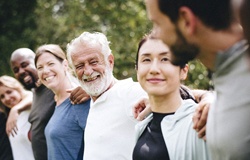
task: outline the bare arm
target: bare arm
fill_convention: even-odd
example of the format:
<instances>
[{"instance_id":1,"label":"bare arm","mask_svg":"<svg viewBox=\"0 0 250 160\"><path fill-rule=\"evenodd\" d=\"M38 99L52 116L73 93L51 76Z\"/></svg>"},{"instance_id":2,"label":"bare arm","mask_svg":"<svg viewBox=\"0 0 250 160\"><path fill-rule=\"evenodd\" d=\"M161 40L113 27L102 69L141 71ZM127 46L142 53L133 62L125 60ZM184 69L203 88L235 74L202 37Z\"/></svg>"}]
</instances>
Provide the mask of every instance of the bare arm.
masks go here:
<instances>
[{"instance_id":1,"label":"bare arm","mask_svg":"<svg viewBox=\"0 0 250 160\"><path fill-rule=\"evenodd\" d=\"M6 127L6 132L9 136L11 133L14 138L14 136L17 132L18 129L16 124L17 122L18 117L21 112L25 110L30 109L32 104L33 94L31 91L26 91L25 94L24 98L16 105L11 109L7 120Z\"/></svg>"}]
</instances>

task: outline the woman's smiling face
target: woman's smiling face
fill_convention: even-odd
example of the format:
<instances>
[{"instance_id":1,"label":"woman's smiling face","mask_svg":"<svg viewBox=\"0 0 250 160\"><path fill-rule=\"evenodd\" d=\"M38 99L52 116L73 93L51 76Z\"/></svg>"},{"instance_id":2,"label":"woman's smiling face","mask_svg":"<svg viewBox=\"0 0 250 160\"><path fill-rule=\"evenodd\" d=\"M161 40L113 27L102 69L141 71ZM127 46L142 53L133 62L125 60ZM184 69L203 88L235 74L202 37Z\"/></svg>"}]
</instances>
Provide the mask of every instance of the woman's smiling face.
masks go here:
<instances>
[{"instance_id":1,"label":"woman's smiling face","mask_svg":"<svg viewBox=\"0 0 250 160\"><path fill-rule=\"evenodd\" d=\"M181 79L185 79L187 75L187 70L183 69L182 69L178 66L173 65L171 62L172 55L169 48L160 40L156 39L147 39L145 43L143 44L139 50L138 55L138 61L137 78L141 85L144 90L150 95L165 95L174 91L179 90L180 85L180 81Z\"/></svg>"}]
</instances>

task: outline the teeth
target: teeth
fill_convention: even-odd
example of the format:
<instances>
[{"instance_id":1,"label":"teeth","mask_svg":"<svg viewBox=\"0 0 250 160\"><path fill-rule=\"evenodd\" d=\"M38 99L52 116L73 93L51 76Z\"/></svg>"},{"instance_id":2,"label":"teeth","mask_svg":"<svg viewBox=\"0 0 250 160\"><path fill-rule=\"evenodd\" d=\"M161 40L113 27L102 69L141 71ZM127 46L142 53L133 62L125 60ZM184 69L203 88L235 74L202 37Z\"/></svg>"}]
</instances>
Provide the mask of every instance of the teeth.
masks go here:
<instances>
[{"instance_id":1,"label":"teeth","mask_svg":"<svg viewBox=\"0 0 250 160\"><path fill-rule=\"evenodd\" d=\"M51 76L44 79L47 81L48 81L52 79L53 79L54 76Z\"/></svg>"},{"instance_id":2,"label":"teeth","mask_svg":"<svg viewBox=\"0 0 250 160\"><path fill-rule=\"evenodd\" d=\"M25 76L27 77L24 77L23 81L24 79L24 82L28 82L31 78L30 76Z\"/></svg>"},{"instance_id":3,"label":"teeth","mask_svg":"<svg viewBox=\"0 0 250 160\"><path fill-rule=\"evenodd\" d=\"M93 80L97 79L97 75L96 77L90 77L84 80L88 82L90 81L94 81Z\"/></svg>"}]
</instances>

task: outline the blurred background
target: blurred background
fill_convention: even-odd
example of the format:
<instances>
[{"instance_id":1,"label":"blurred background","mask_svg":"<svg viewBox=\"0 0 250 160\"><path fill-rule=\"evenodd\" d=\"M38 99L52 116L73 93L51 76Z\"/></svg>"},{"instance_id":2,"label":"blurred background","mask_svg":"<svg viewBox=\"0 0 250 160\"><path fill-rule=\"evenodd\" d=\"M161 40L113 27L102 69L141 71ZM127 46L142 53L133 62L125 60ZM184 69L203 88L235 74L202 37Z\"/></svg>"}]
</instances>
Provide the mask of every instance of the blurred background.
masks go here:
<instances>
[{"instance_id":1,"label":"blurred background","mask_svg":"<svg viewBox=\"0 0 250 160\"><path fill-rule=\"evenodd\" d=\"M0 76L5 74L13 76L10 68L9 61L11 53L16 49L22 47L26 47L35 51L38 46L51 43L58 44L65 50L67 44L74 38L78 36L84 31L95 32L93 31L103 32L111 43L111 48L115 58L115 64L114 75L119 79L123 79L131 76L136 81L135 60L137 45L141 38L151 30L152 25L147 18L144 0L131 0L127 1L123 0L42 0L2 0L0 3L0 54ZM199 61L196 60L189 63L189 74L185 84L192 88L209 89L213 86L210 80L211 75Z\"/></svg>"}]
</instances>

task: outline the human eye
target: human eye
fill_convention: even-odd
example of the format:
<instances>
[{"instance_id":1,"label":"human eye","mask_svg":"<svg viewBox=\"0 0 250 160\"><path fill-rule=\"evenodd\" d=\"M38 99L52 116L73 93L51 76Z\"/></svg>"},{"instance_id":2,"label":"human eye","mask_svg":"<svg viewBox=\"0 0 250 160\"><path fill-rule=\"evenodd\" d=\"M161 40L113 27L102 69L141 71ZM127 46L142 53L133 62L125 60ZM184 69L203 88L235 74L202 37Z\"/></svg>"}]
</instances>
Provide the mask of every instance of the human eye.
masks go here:
<instances>
[{"instance_id":1,"label":"human eye","mask_svg":"<svg viewBox=\"0 0 250 160\"><path fill-rule=\"evenodd\" d=\"M19 71L19 68L13 68L13 72L16 73L20 72Z\"/></svg>"},{"instance_id":2,"label":"human eye","mask_svg":"<svg viewBox=\"0 0 250 160\"><path fill-rule=\"evenodd\" d=\"M164 57L160 60L163 62L168 62L169 60L169 58L165 57Z\"/></svg>"},{"instance_id":3,"label":"human eye","mask_svg":"<svg viewBox=\"0 0 250 160\"><path fill-rule=\"evenodd\" d=\"M96 60L94 60L89 63L92 65L97 65L98 63L98 61Z\"/></svg>"},{"instance_id":4,"label":"human eye","mask_svg":"<svg viewBox=\"0 0 250 160\"><path fill-rule=\"evenodd\" d=\"M148 58L143 58L141 62L145 62L144 63L152 61Z\"/></svg>"},{"instance_id":5,"label":"human eye","mask_svg":"<svg viewBox=\"0 0 250 160\"><path fill-rule=\"evenodd\" d=\"M3 98L5 97L3 93L1 96L0 94L0 99L5 99Z\"/></svg>"},{"instance_id":6,"label":"human eye","mask_svg":"<svg viewBox=\"0 0 250 160\"><path fill-rule=\"evenodd\" d=\"M83 67L82 63L81 65L76 65L75 68L77 70L79 70L83 68Z\"/></svg>"},{"instance_id":7,"label":"human eye","mask_svg":"<svg viewBox=\"0 0 250 160\"><path fill-rule=\"evenodd\" d=\"M51 62L47 65L52 66L56 63L52 62Z\"/></svg>"},{"instance_id":8,"label":"human eye","mask_svg":"<svg viewBox=\"0 0 250 160\"><path fill-rule=\"evenodd\" d=\"M6 92L7 94L11 94L12 92L12 90L7 90Z\"/></svg>"},{"instance_id":9,"label":"human eye","mask_svg":"<svg viewBox=\"0 0 250 160\"><path fill-rule=\"evenodd\" d=\"M39 71L41 71L43 67L42 66L38 66L37 69Z\"/></svg>"},{"instance_id":10,"label":"human eye","mask_svg":"<svg viewBox=\"0 0 250 160\"><path fill-rule=\"evenodd\" d=\"M30 64L26 62L21 64L22 68L25 68Z\"/></svg>"}]
</instances>

